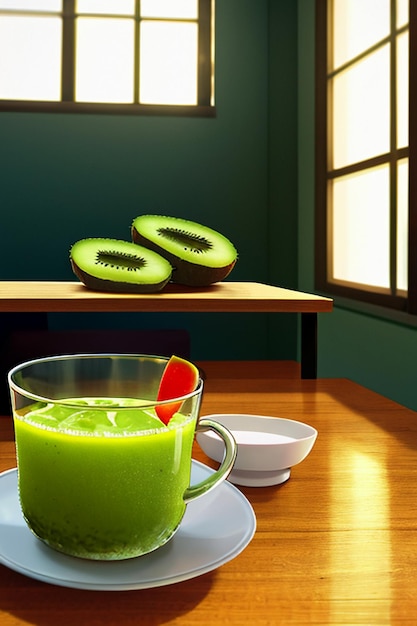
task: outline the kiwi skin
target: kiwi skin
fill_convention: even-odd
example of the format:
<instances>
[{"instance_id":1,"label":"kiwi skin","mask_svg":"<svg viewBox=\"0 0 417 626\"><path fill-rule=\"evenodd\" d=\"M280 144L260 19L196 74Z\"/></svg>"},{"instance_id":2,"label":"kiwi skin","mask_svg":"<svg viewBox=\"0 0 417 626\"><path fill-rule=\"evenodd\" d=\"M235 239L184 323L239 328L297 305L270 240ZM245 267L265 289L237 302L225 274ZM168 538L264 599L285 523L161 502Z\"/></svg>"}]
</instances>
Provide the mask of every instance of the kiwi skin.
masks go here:
<instances>
[{"instance_id":1,"label":"kiwi skin","mask_svg":"<svg viewBox=\"0 0 417 626\"><path fill-rule=\"evenodd\" d=\"M136 229L134 220L131 227L131 231L132 241L137 244L150 249L164 257L171 265L173 269L170 282L193 287L205 287L221 281L228 276L236 264L238 255L232 243L227 240L231 247L236 252L235 256L231 262L221 267L210 267L184 259L177 255L167 250L163 247L150 239ZM173 225L186 222L188 221L180 218L167 218L172 219ZM226 239L224 235L217 234ZM194 222L195 226L201 226ZM166 215L161 217L167 219Z\"/></svg>"},{"instance_id":2,"label":"kiwi skin","mask_svg":"<svg viewBox=\"0 0 417 626\"><path fill-rule=\"evenodd\" d=\"M171 278L171 272L167 272L163 279L156 282L148 282L144 281L136 282L128 282L121 280L96 276L80 267L74 259L73 254L74 250L81 245L87 244L90 242L100 244L102 251L106 251L106 246L111 250L117 249L119 244L128 246L130 251L137 246L128 242L118 240L102 238L91 238L81 240L77 242L71 247L70 254L70 261L73 272L86 287L91 290L117 293L154 293L162 290ZM133 253L139 257L143 256L146 257L150 255L155 256L149 249L144 249L139 247ZM166 260L160 260L168 266ZM123 252L121 251L119 256L123 257ZM117 256L115 256L115 264L117 261Z\"/></svg>"}]
</instances>

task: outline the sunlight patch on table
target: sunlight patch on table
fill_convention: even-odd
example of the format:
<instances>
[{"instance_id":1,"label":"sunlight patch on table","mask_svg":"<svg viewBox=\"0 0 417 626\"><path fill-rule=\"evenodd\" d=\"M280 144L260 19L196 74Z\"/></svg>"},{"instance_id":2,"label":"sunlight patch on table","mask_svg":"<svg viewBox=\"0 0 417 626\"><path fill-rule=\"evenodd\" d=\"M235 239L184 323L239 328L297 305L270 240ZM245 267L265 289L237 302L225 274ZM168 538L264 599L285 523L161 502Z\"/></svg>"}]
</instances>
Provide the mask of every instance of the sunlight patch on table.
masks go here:
<instances>
[{"instance_id":1,"label":"sunlight patch on table","mask_svg":"<svg viewBox=\"0 0 417 626\"><path fill-rule=\"evenodd\" d=\"M366 601L361 608L373 606L371 600L386 599L379 604L379 624L390 623L391 594L390 577L392 565L390 527L390 496L388 476L384 461L383 451L367 452L358 451L356 443L346 441L343 451L339 450L331 459L332 467L331 472L336 477L332 487L330 509L332 530L329 548L332 574L331 593L337 612L333 617L338 619L350 609L353 600ZM360 563L361 576L357 577L358 563ZM340 480L342 473L346 475Z\"/></svg>"}]
</instances>

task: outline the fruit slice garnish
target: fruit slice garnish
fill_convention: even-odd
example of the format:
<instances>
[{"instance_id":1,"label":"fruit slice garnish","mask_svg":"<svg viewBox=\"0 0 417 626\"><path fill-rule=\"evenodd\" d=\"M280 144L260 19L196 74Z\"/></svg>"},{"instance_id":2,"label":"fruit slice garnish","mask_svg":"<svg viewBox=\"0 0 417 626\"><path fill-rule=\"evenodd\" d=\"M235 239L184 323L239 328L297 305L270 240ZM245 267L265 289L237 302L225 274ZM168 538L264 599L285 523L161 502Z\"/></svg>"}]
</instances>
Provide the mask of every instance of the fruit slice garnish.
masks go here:
<instances>
[{"instance_id":1,"label":"fruit slice garnish","mask_svg":"<svg viewBox=\"0 0 417 626\"><path fill-rule=\"evenodd\" d=\"M162 401L180 397L192 392L196 389L199 378L199 373L197 367L188 361L174 355L169 360L166 365L160 382L157 399L158 401ZM174 402L156 406L156 413L163 423L167 425L174 414L180 409L182 402Z\"/></svg>"}]
</instances>

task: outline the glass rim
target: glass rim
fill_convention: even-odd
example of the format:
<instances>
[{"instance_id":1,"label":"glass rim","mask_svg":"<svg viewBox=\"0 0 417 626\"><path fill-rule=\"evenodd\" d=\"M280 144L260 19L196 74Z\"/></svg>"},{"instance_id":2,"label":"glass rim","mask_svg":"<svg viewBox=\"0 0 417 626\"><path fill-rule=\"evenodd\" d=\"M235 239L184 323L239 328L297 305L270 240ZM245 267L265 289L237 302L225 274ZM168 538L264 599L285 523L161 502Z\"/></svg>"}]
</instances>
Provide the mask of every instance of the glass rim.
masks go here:
<instances>
[{"instance_id":1,"label":"glass rim","mask_svg":"<svg viewBox=\"0 0 417 626\"><path fill-rule=\"evenodd\" d=\"M95 359L112 358L117 358L131 360L140 358L146 360L158 360L168 362L171 357L138 353L80 353L57 355L36 358L21 362L9 370L7 377L9 387L15 392L25 397L38 402L55 403L63 406L80 408L80 405L75 402L71 401L76 399L57 398L53 398L34 393L25 389L12 379L14 375L28 367L41 363L62 361ZM117 411L148 408L167 405L177 402L181 402L200 394L203 388L203 380L199 368L196 366L199 371L199 375L197 387L191 392L170 398L166 400L143 400L136 404L130 404L127 406L117 407ZM110 403L94 406L95 410L115 410L115 405ZM131 397L124 396L132 400L139 399Z\"/></svg>"}]
</instances>

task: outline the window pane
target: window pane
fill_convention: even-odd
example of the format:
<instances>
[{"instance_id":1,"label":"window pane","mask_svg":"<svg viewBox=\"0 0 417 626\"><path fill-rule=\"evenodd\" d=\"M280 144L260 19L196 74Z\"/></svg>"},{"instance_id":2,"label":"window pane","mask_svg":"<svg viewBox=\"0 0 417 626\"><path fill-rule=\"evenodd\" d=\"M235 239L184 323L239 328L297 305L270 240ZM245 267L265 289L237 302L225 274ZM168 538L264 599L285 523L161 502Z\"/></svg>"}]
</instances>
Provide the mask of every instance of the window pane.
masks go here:
<instances>
[{"instance_id":1,"label":"window pane","mask_svg":"<svg viewBox=\"0 0 417 626\"><path fill-rule=\"evenodd\" d=\"M334 0L333 7L333 67L337 68L346 62L367 49L388 35L390 31L390 0Z\"/></svg>"},{"instance_id":2,"label":"window pane","mask_svg":"<svg viewBox=\"0 0 417 626\"><path fill-rule=\"evenodd\" d=\"M140 102L147 104L157 103L162 104L193 105L197 104L197 68L198 46L198 32L196 23L186 23L145 21L141 23Z\"/></svg>"},{"instance_id":3,"label":"window pane","mask_svg":"<svg viewBox=\"0 0 417 626\"><path fill-rule=\"evenodd\" d=\"M61 99L61 68L62 24L61 19L57 17L37 17L7 16L0 16L0 99L57 101Z\"/></svg>"},{"instance_id":4,"label":"window pane","mask_svg":"<svg viewBox=\"0 0 417 626\"><path fill-rule=\"evenodd\" d=\"M77 13L103 14L124 15L129 15L133 16L135 12L135 0L77 0Z\"/></svg>"},{"instance_id":5,"label":"window pane","mask_svg":"<svg viewBox=\"0 0 417 626\"><path fill-rule=\"evenodd\" d=\"M390 144L390 96L389 47L388 44L351 68L335 76L333 80L333 167L337 168L388 152Z\"/></svg>"},{"instance_id":6,"label":"window pane","mask_svg":"<svg viewBox=\"0 0 417 626\"><path fill-rule=\"evenodd\" d=\"M397 29L409 23L409 0L397 0Z\"/></svg>"},{"instance_id":7,"label":"window pane","mask_svg":"<svg viewBox=\"0 0 417 626\"><path fill-rule=\"evenodd\" d=\"M198 15L198 0L141 0L141 17L180 18L197 19Z\"/></svg>"},{"instance_id":8,"label":"window pane","mask_svg":"<svg viewBox=\"0 0 417 626\"><path fill-rule=\"evenodd\" d=\"M344 177L333 182L333 213L332 218L333 230L331 234L333 241L333 279L384 288L389 288L390 211L389 206L389 167L385 166L358 174Z\"/></svg>"},{"instance_id":9,"label":"window pane","mask_svg":"<svg viewBox=\"0 0 417 626\"><path fill-rule=\"evenodd\" d=\"M36 4L33 0L0 0L0 9L23 10L31 11L35 12L40 11L49 11L58 12L62 11L62 0L36 0Z\"/></svg>"},{"instance_id":10,"label":"window pane","mask_svg":"<svg viewBox=\"0 0 417 626\"><path fill-rule=\"evenodd\" d=\"M134 20L121 19L79 18L77 22L76 49L76 100L81 102L98 102L127 103L133 102L134 92Z\"/></svg>"},{"instance_id":11,"label":"window pane","mask_svg":"<svg viewBox=\"0 0 417 626\"><path fill-rule=\"evenodd\" d=\"M408 122L409 88L409 80L408 76L409 66L409 34L406 32L397 38L397 147L399 148L408 146L409 140L408 132L409 132Z\"/></svg>"},{"instance_id":12,"label":"window pane","mask_svg":"<svg viewBox=\"0 0 417 626\"><path fill-rule=\"evenodd\" d=\"M401 290L408 290L408 178L409 174L408 159L404 159L399 162L397 172L398 182L397 205L397 288Z\"/></svg>"}]
</instances>

